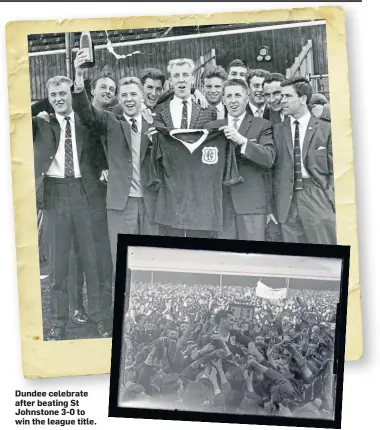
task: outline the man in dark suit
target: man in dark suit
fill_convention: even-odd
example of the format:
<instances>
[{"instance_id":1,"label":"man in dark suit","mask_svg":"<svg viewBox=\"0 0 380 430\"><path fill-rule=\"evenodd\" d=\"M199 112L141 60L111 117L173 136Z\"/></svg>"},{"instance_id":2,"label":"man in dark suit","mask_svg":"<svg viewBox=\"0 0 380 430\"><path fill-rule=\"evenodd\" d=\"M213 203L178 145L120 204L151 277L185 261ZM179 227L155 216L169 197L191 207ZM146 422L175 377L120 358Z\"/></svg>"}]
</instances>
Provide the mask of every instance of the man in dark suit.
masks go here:
<instances>
[{"instance_id":1,"label":"man in dark suit","mask_svg":"<svg viewBox=\"0 0 380 430\"><path fill-rule=\"evenodd\" d=\"M239 171L245 182L233 186L225 191L224 212L224 231L217 237L227 239L256 240L265 240L265 230L269 206L266 178L268 170L272 167L275 157L275 147L273 141L271 126L269 121L249 115L246 111L246 106L248 102L249 91L247 83L240 79L225 81L223 88L223 99L228 111L227 118L207 124L207 128L216 127L224 130L225 136L236 144L236 158Z\"/></svg>"},{"instance_id":2,"label":"man in dark suit","mask_svg":"<svg viewBox=\"0 0 380 430\"><path fill-rule=\"evenodd\" d=\"M266 101L266 108L265 106L263 117L271 122L272 125L282 122L285 118L285 115L282 109L282 91L281 84L286 78L280 73L270 73L265 76L262 84L264 97Z\"/></svg>"},{"instance_id":3,"label":"man in dark suit","mask_svg":"<svg viewBox=\"0 0 380 430\"><path fill-rule=\"evenodd\" d=\"M194 102L191 97L191 87L194 81L194 73L195 67L194 62L190 59L177 59L169 61L168 70L170 83L174 91L174 96L170 99L156 106L153 112L155 115L153 120L170 128L185 129L191 129L202 128L206 123L216 119L216 109L210 106L206 109L202 109L201 106Z\"/></svg>"},{"instance_id":4,"label":"man in dark suit","mask_svg":"<svg viewBox=\"0 0 380 430\"><path fill-rule=\"evenodd\" d=\"M254 69L249 71L246 78L249 88L249 101L246 109L248 114L257 117L264 118L264 113L266 117L265 119L269 119L268 107L266 105L266 101L264 96L263 87L263 82L265 78L269 73L268 71L261 69Z\"/></svg>"},{"instance_id":5,"label":"man in dark suit","mask_svg":"<svg viewBox=\"0 0 380 430\"><path fill-rule=\"evenodd\" d=\"M336 224L334 194L333 159L332 152L331 127L329 123L318 119L311 116L308 107L312 93L312 87L306 78L296 77L281 82L282 92L282 105L284 114L289 116L284 122L274 126L274 137L277 155L273 170L274 180L274 193L277 216L280 223L284 242L302 242L318 244L336 244Z\"/></svg>"},{"instance_id":6,"label":"man in dark suit","mask_svg":"<svg viewBox=\"0 0 380 430\"><path fill-rule=\"evenodd\" d=\"M149 152L150 142L146 134L149 124L142 118L140 109L143 98L142 84L138 78L132 77L123 78L118 84L118 94L119 102L123 109L123 115L118 116L106 111L98 112L90 103L83 88L83 76L84 70L82 66L86 60L86 54L79 50L74 64L76 71L73 99L74 108L84 123L91 127L95 124L99 134L105 137L109 168L105 178L107 182L107 214L112 256L114 267L116 262L117 240L118 233L154 235L158 234L158 226L153 223L156 199L156 193L146 188L144 184L148 181L149 163Z\"/></svg>"},{"instance_id":7,"label":"man in dark suit","mask_svg":"<svg viewBox=\"0 0 380 430\"><path fill-rule=\"evenodd\" d=\"M93 212L94 220L94 235L97 254L97 264L100 287L102 294L102 301L101 305L108 309L112 307L112 290L111 286L112 278L112 263L110 249L106 208L106 194L107 188L104 182L99 185L99 201L103 201L102 207ZM72 312L72 321L78 324L87 324L90 322L83 305L83 289L84 283L83 268L80 260L78 257L78 251L75 240L73 241L70 256L68 283L69 301ZM116 81L108 71L96 77L89 82L88 88L85 79L85 86L87 94L92 100L92 105L98 110L102 111L110 109L114 103L116 92ZM91 130L91 139L99 140L99 136L96 130ZM50 119L46 110L44 111L42 117L49 121ZM103 168L106 169L107 165L104 158L103 153ZM34 110L35 115L39 113Z\"/></svg>"},{"instance_id":8,"label":"man in dark suit","mask_svg":"<svg viewBox=\"0 0 380 430\"><path fill-rule=\"evenodd\" d=\"M206 100L210 104L208 105L214 106L217 112L217 119L224 119L228 113L226 107L223 103L223 83L227 80L228 76L226 72L223 67L219 66L206 68L202 75L201 79Z\"/></svg>"},{"instance_id":9,"label":"man in dark suit","mask_svg":"<svg viewBox=\"0 0 380 430\"><path fill-rule=\"evenodd\" d=\"M271 122L272 126L283 121L285 116L282 110L282 90L281 83L286 79L281 73L268 73L265 77L262 83L263 91L266 102L263 117ZM277 220L277 215L274 213L270 215L267 226L266 236L266 240L271 241L282 242L281 230ZM272 195L270 198L272 202L273 198L273 171L272 168L268 174L269 189ZM271 204L273 211L275 211L275 205Z\"/></svg>"},{"instance_id":10,"label":"man in dark suit","mask_svg":"<svg viewBox=\"0 0 380 430\"><path fill-rule=\"evenodd\" d=\"M33 132L36 190L38 199L37 207L44 210L44 220L45 238L49 243L48 249L51 281L51 312L52 326L47 340L65 340L65 331L69 318L69 305L67 283L70 250L73 240L86 277L87 287L89 316L96 325L97 331L101 337L109 336L104 320L109 316L103 306L97 269L97 260L94 233L94 211L102 209L103 202L99 177L101 169L105 166L104 152L100 145L94 146L89 130L82 124L72 109L71 80L65 77L58 76L49 80L47 84L49 101L55 112L48 122L41 118L33 117Z\"/></svg>"},{"instance_id":11,"label":"man in dark suit","mask_svg":"<svg viewBox=\"0 0 380 430\"><path fill-rule=\"evenodd\" d=\"M154 124L157 123L171 129L202 129L205 124L216 119L217 115L216 110L212 105L204 109L192 100L191 92L191 88L194 82L194 75L195 65L193 60L184 58L171 60L168 65L168 69L170 84L174 92L172 97L156 106L153 112L154 118ZM159 230L159 235L165 235L172 236L193 234L197 237L213 237L213 232L203 232L196 230L187 232L180 229L160 225ZM155 132L155 128L151 126L149 134L150 139Z\"/></svg>"},{"instance_id":12,"label":"man in dark suit","mask_svg":"<svg viewBox=\"0 0 380 430\"><path fill-rule=\"evenodd\" d=\"M154 68L148 68L142 70L139 74L139 78L143 86L144 99L143 103L146 109L153 110L157 103L157 102L163 93L164 84L166 79L164 74L161 70ZM113 107L112 112L118 115L123 115L123 109L119 102L118 104ZM142 106L143 111L144 106Z\"/></svg>"},{"instance_id":13,"label":"man in dark suit","mask_svg":"<svg viewBox=\"0 0 380 430\"><path fill-rule=\"evenodd\" d=\"M227 68L228 79L241 79L246 80L248 71L248 67L246 63L240 59L233 59L229 64Z\"/></svg>"}]
</instances>

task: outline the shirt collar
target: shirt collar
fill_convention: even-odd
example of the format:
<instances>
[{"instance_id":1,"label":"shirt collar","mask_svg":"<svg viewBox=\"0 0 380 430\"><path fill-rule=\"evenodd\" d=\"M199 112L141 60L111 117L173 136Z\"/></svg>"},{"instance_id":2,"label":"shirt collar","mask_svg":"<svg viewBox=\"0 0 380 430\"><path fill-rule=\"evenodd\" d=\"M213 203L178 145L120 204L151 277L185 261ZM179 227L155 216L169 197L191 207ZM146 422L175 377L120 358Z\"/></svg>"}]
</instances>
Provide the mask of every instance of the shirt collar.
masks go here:
<instances>
[{"instance_id":1,"label":"shirt collar","mask_svg":"<svg viewBox=\"0 0 380 430\"><path fill-rule=\"evenodd\" d=\"M237 123L240 125L244 118L246 114L245 110L243 113L243 114L238 117L234 117L229 114L228 115L228 123L229 123L233 124L231 123L236 119L237 119Z\"/></svg>"},{"instance_id":2,"label":"shirt collar","mask_svg":"<svg viewBox=\"0 0 380 430\"><path fill-rule=\"evenodd\" d=\"M254 105L251 103L249 103L251 109L253 114L259 109L259 108L258 108ZM262 114L263 113L265 109L265 104L260 108L261 110Z\"/></svg>"},{"instance_id":3,"label":"shirt collar","mask_svg":"<svg viewBox=\"0 0 380 430\"><path fill-rule=\"evenodd\" d=\"M218 111L220 112L224 111L224 107L223 102L220 102L219 104L215 106Z\"/></svg>"},{"instance_id":4,"label":"shirt collar","mask_svg":"<svg viewBox=\"0 0 380 430\"><path fill-rule=\"evenodd\" d=\"M187 99L181 99L177 96L175 95L173 96L173 100L177 105L181 105L183 101L187 100L186 101L188 102L188 105L191 104L191 94Z\"/></svg>"},{"instance_id":5,"label":"shirt collar","mask_svg":"<svg viewBox=\"0 0 380 430\"><path fill-rule=\"evenodd\" d=\"M57 119L61 126L66 124L65 118L68 117L70 118L70 122L73 123L74 123L74 111L72 111L69 115L65 115L65 116L62 115L57 113L55 114Z\"/></svg>"},{"instance_id":6,"label":"shirt collar","mask_svg":"<svg viewBox=\"0 0 380 430\"><path fill-rule=\"evenodd\" d=\"M301 126L306 127L308 124L311 117L311 116L310 112L308 112L300 118L299 117L298 121L300 125ZM293 126L296 119L292 116L290 116L291 125Z\"/></svg>"},{"instance_id":7,"label":"shirt collar","mask_svg":"<svg viewBox=\"0 0 380 430\"><path fill-rule=\"evenodd\" d=\"M136 124L137 124L139 130L141 129L142 115L140 114L133 118L136 120ZM132 117L127 116L124 112L123 115L127 122L131 125L131 119Z\"/></svg>"}]
</instances>

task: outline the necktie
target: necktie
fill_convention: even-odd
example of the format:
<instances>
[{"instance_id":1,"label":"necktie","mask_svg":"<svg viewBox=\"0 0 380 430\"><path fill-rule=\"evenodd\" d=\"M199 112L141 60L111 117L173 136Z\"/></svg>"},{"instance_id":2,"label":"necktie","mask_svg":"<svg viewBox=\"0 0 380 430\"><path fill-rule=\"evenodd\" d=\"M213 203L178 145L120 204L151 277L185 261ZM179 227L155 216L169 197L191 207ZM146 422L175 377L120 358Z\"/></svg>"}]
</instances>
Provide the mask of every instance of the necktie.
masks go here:
<instances>
[{"instance_id":1,"label":"necktie","mask_svg":"<svg viewBox=\"0 0 380 430\"><path fill-rule=\"evenodd\" d=\"M299 127L299 123L296 119L296 121L294 121L295 126L294 141L294 180L295 190L302 190L303 188L302 178L301 161L301 150L300 146Z\"/></svg>"},{"instance_id":2,"label":"necktie","mask_svg":"<svg viewBox=\"0 0 380 430\"><path fill-rule=\"evenodd\" d=\"M72 136L70 120L70 117L65 117L66 122L65 135L65 169L64 176L67 178L73 178L74 176L74 163L73 159Z\"/></svg>"},{"instance_id":3,"label":"necktie","mask_svg":"<svg viewBox=\"0 0 380 430\"><path fill-rule=\"evenodd\" d=\"M187 102L186 100L182 102L183 104L182 114L181 125L181 129L187 129L188 127L188 115Z\"/></svg>"},{"instance_id":4,"label":"necktie","mask_svg":"<svg viewBox=\"0 0 380 430\"><path fill-rule=\"evenodd\" d=\"M131 124L131 128L134 133L138 133L138 131L137 122L135 118L131 118L130 121L132 125Z\"/></svg>"},{"instance_id":5,"label":"necktie","mask_svg":"<svg viewBox=\"0 0 380 430\"><path fill-rule=\"evenodd\" d=\"M257 117L262 117L263 112L261 108L260 108L258 109L257 109L254 116Z\"/></svg>"},{"instance_id":6,"label":"necktie","mask_svg":"<svg viewBox=\"0 0 380 430\"><path fill-rule=\"evenodd\" d=\"M238 123L239 119L238 118L234 118L233 121L233 126L237 131L238 129Z\"/></svg>"}]
</instances>

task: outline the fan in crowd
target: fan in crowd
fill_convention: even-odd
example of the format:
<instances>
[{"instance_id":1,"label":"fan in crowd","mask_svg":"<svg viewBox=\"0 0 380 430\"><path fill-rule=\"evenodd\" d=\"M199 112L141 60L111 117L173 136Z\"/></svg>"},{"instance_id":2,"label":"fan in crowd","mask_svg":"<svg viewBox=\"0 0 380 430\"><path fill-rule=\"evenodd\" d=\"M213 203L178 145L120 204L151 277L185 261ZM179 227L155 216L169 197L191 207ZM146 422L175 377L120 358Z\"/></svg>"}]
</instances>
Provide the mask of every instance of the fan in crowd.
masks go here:
<instances>
[{"instance_id":1,"label":"fan in crowd","mask_svg":"<svg viewBox=\"0 0 380 430\"><path fill-rule=\"evenodd\" d=\"M196 411L325 418L331 417L334 410L334 381L333 370L335 317L335 308L340 293L332 291L296 290L288 289L287 299L272 301L255 296L255 288L238 286L191 285L168 283L152 283L132 282L129 308L125 318L121 392L120 402L131 402L142 407L150 406ZM240 304L249 305L254 310L251 322L237 316L230 310L233 304L235 308Z\"/></svg>"}]
</instances>

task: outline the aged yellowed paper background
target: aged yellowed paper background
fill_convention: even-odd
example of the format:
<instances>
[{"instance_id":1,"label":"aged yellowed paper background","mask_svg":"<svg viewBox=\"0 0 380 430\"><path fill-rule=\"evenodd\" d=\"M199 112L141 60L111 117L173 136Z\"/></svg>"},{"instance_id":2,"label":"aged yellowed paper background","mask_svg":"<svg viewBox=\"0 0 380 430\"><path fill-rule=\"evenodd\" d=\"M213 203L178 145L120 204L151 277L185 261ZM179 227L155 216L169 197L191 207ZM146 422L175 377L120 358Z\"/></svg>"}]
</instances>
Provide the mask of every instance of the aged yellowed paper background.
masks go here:
<instances>
[{"instance_id":1,"label":"aged yellowed paper background","mask_svg":"<svg viewBox=\"0 0 380 430\"><path fill-rule=\"evenodd\" d=\"M329 79L331 106L338 244L351 245L350 286L348 304L348 318L346 352L346 360L356 360L361 357L363 349L356 210L353 152L344 12L341 7L322 7L281 10L168 16L95 19L70 19L58 21L24 21L8 23L6 29L9 104L11 127L11 149L18 274L18 281L23 367L24 377L31 378L110 373L111 339L105 339L44 342L43 337L35 188L31 117L28 47L27 35L41 33L75 32L170 26L203 25L249 22L265 22L325 19L327 32Z\"/></svg>"}]
</instances>

